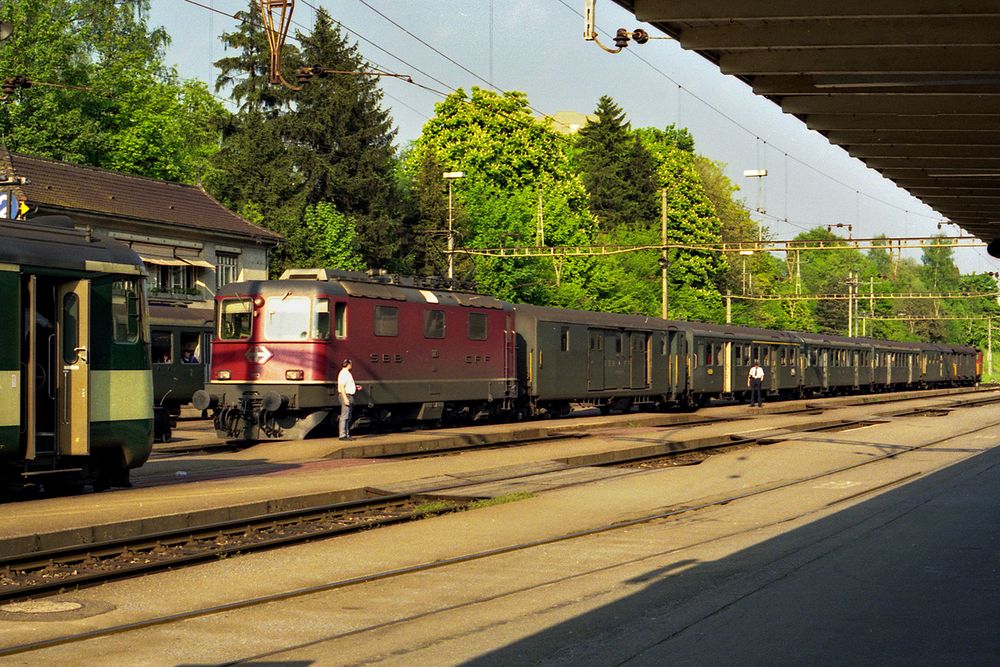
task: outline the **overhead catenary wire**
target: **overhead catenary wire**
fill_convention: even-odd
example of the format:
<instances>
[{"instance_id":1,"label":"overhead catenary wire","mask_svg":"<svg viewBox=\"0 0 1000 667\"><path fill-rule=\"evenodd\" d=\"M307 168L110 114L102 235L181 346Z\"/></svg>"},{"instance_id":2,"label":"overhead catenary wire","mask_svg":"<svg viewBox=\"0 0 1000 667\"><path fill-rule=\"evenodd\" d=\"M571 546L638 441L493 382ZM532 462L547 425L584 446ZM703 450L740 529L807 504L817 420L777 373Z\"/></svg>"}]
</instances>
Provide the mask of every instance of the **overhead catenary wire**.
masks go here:
<instances>
[{"instance_id":1,"label":"overhead catenary wire","mask_svg":"<svg viewBox=\"0 0 1000 667\"><path fill-rule=\"evenodd\" d=\"M633 49L627 49L627 53L641 62L670 82L735 126L754 137L759 139L759 133L755 132L735 118L687 88L667 73L643 57ZM933 220L939 217L926 214L902 207L870 194L861 192L857 188L834 176L823 171L772 143L773 148L782 152L791 160L839 185L856 192L872 200L900 211ZM571 6L564 0L557 1L571 12L579 17L584 18L582 14Z\"/></svg>"}]
</instances>

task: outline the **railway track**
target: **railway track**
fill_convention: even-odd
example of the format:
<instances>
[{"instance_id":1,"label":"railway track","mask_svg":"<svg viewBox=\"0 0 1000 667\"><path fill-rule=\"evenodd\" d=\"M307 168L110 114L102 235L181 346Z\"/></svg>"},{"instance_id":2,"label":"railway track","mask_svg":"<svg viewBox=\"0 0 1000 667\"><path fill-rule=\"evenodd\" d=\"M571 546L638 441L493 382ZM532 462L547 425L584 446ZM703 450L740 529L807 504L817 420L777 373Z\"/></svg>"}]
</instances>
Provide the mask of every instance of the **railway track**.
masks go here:
<instances>
[{"instance_id":1,"label":"railway track","mask_svg":"<svg viewBox=\"0 0 1000 667\"><path fill-rule=\"evenodd\" d=\"M708 509L732 504L799 485L814 483L820 480L953 441L962 441L974 435L1000 426L1000 418L941 437L909 446L894 446L891 450L856 463L834 467L816 473L779 481L760 487L709 499L691 501L627 520L492 549L483 550L406 567L374 572L364 575L262 596L252 597L219 605L159 616L136 622L62 636L0 649L0 656L10 656L69 643L130 632L144 628L175 623L196 618L329 591L451 566L625 529L650 522L672 520ZM392 500L395 505L384 509L386 523L410 518L414 498ZM918 473L908 473L870 488L839 498L837 502L843 502L909 481ZM370 631L374 627L364 627L324 638L330 640ZM545 583L518 589L518 594L550 583ZM246 659L263 659L271 654L261 654ZM405 617L387 624L403 623L409 620ZM480 603L478 599L468 601L468 607ZM815 510L809 509L796 516L804 516ZM864 420L855 420L855 425L861 426ZM786 515L780 522L790 521ZM359 523L367 522L367 518L361 518Z\"/></svg>"}]
</instances>

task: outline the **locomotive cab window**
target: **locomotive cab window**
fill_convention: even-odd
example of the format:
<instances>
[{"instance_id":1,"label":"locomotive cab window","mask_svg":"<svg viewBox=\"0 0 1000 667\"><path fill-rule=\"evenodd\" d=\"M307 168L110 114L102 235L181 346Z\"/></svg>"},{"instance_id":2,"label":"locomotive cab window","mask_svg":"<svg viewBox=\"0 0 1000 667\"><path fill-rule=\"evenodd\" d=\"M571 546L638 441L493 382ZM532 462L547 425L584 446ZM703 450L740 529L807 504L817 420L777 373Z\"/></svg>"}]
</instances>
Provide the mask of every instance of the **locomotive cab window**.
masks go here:
<instances>
[{"instance_id":1,"label":"locomotive cab window","mask_svg":"<svg viewBox=\"0 0 1000 667\"><path fill-rule=\"evenodd\" d=\"M322 340L330 339L330 300L326 298L320 298L316 300L313 316L312 338Z\"/></svg>"},{"instance_id":2,"label":"locomotive cab window","mask_svg":"<svg viewBox=\"0 0 1000 667\"><path fill-rule=\"evenodd\" d=\"M339 302L334 304L334 334L337 339L342 339L346 338L346 317L347 303Z\"/></svg>"},{"instance_id":3,"label":"locomotive cab window","mask_svg":"<svg viewBox=\"0 0 1000 667\"><path fill-rule=\"evenodd\" d=\"M304 296L289 296L267 298L264 309L264 336L270 340L304 340L308 338L311 324L310 319L311 299Z\"/></svg>"},{"instance_id":4,"label":"locomotive cab window","mask_svg":"<svg viewBox=\"0 0 1000 667\"><path fill-rule=\"evenodd\" d=\"M471 340L487 340L487 316L483 313L470 312L468 320L468 338Z\"/></svg>"},{"instance_id":5,"label":"locomotive cab window","mask_svg":"<svg viewBox=\"0 0 1000 667\"><path fill-rule=\"evenodd\" d=\"M220 329L218 333L220 339L227 340L245 339L250 337L252 320L253 307L251 299L232 298L221 301L219 320Z\"/></svg>"},{"instance_id":6,"label":"locomotive cab window","mask_svg":"<svg viewBox=\"0 0 1000 667\"><path fill-rule=\"evenodd\" d=\"M424 310L424 337L432 339L443 339L445 336L445 312L442 310Z\"/></svg>"},{"instance_id":7,"label":"locomotive cab window","mask_svg":"<svg viewBox=\"0 0 1000 667\"><path fill-rule=\"evenodd\" d=\"M386 336L393 337L398 335L398 308L387 306L376 306L375 311L374 334L377 336Z\"/></svg>"}]
</instances>

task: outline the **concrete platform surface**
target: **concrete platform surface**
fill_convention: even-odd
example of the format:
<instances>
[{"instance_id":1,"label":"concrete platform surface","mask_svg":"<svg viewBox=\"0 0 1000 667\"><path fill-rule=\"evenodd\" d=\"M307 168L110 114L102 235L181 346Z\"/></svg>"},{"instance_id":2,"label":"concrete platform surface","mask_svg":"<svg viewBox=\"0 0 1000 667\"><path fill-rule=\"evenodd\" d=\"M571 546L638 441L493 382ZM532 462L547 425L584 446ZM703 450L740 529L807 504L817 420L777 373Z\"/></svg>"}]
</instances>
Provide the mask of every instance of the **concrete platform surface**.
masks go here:
<instances>
[{"instance_id":1,"label":"concrete platform surface","mask_svg":"<svg viewBox=\"0 0 1000 667\"><path fill-rule=\"evenodd\" d=\"M1000 425L991 406L963 410L960 420L926 416L834 433L808 434L772 445L715 456L697 466L652 470L547 492L526 500L213 563L56 596L52 601L76 608L35 614L0 609L0 645L6 646L161 617L165 615L298 590L308 594L6 658L16 664L127 663L133 665L221 664L352 665L505 665L524 664L603 665L999 664L1000 660L1000 512ZM675 516L628 523L682 506L695 507L714 499L728 502ZM614 525L616 529L568 540L573 532ZM534 547L489 555L488 551L530 542ZM398 575L364 582L357 579L392 569ZM434 569L405 573L404 568L437 563ZM449 558L478 554L478 558L449 565ZM926 448L902 454L906 447L928 443Z\"/></svg>"}]
</instances>

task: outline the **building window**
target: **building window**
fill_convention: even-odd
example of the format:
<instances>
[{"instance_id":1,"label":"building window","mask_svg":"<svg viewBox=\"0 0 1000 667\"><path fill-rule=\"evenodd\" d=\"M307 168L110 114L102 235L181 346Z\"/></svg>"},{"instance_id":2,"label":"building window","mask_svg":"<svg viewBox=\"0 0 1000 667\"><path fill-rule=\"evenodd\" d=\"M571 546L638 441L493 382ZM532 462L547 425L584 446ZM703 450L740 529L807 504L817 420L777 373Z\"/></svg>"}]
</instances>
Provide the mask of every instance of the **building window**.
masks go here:
<instances>
[{"instance_id":1,"label":"building window","mask_svg":"<svg viewBox=\"0 0 1000 667\"><path fill-rule=\"evenodd\" d=\"M194 290L196 282L193 267L187 266L170 266L147 263L147 268L149 275L149 289L151 293L187 294Z\"/></svg>"},{"instance_id":2,"label":"building window","mask_svg":"<svg viewBox=\"0 0 1000 667\"><path fill-rule=\"evenodd\" d=\"M238 276L238 262L239 256L231 253L221 253L216 253L216 287L220 288L228 284L236 281Z\"/></svg>"}]
</instances>

